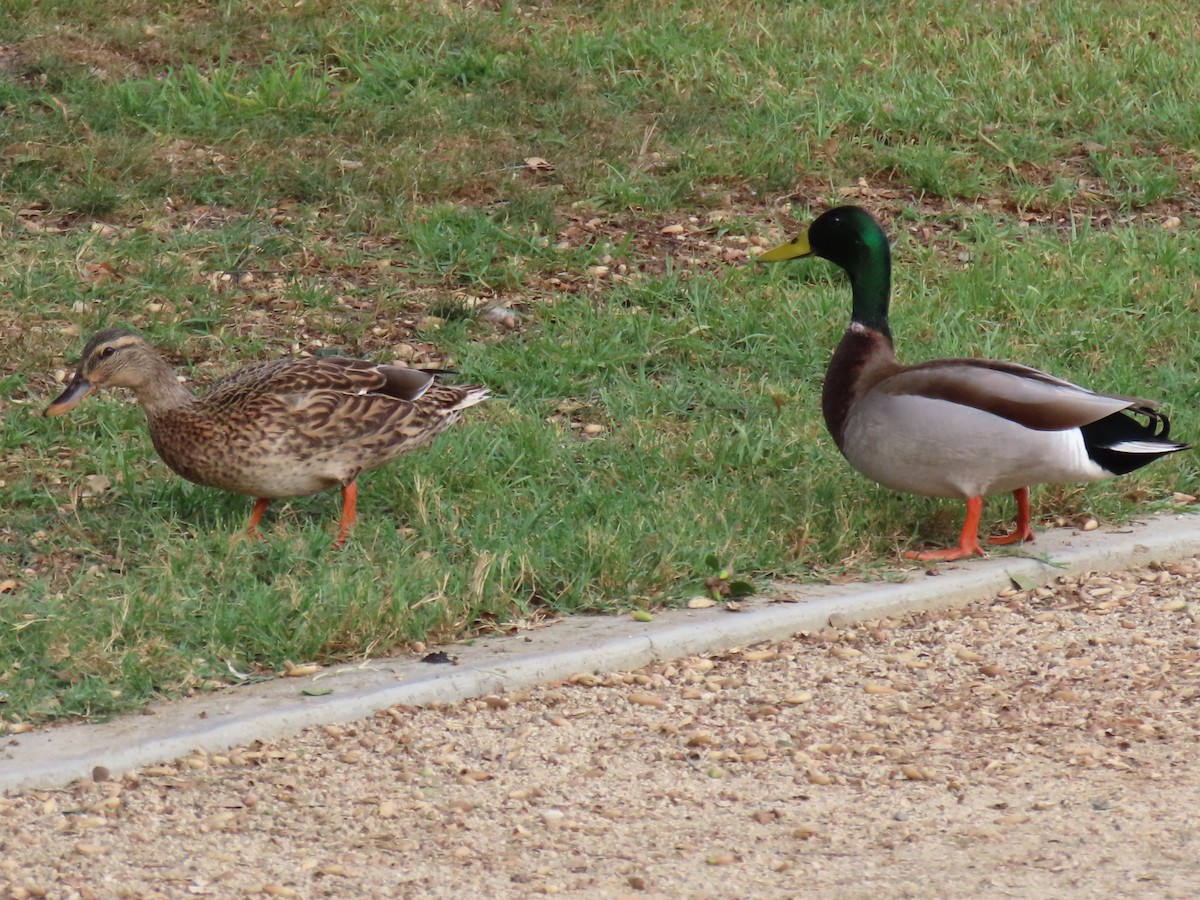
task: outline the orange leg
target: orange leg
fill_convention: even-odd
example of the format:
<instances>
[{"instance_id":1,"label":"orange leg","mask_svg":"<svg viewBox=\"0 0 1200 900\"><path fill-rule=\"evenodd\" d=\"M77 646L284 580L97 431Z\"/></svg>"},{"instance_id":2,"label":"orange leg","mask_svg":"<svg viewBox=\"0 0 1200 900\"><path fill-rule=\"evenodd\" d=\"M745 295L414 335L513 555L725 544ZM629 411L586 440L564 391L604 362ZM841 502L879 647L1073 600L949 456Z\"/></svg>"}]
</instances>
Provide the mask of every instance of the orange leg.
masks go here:
<instances>
[{"instance_id":1,"label":"orange leg","mask_svg":"<svg viewBox=\"0 0 1200 900\"><path fill-rule=\"evenodd\" d=\"M904 554L905 558L923 561L951 561L974 555L985 555L978 541L978 531L983 505L983 497L977 496L967 499L967 514L960 537L958 546L939 550L919 552L911 551Z\"/></svg>"},{"instance_id":2,"label":"orange leg","mask_svg":"<svg viewBox=\"0 0 1200 900\"><path fill-rule=\"evenodd\" d=\"M343 499L343 507L338 534L332 546L338 548L343 545L356 519L357 488L356 481L342 487Z\"/></svg>"},{"instance_id":3,"label":"orange leg","mask_svg":"<svg viewBox=\"0 0 1200 900\"><path fill-rule=\"evenodd\" d=\"M262 536L258 529L261 519L270 502L269 498L258 498L253 508L249 523L246 532L247 536L261 539Z\"/></svg>"},{"instance_id":4,"label":"orange leg","mask_svg":"<svg viewBox=\"0 0 1200 900\"><path fill-rule=\"evenodd\" d=\"M1013 492L1017 505L1016 527L1010 534L1002 536L992 537L988 539L990 543L1000 545L1035 540L1035 534L1030 525L1029 487L1022 487Z\"/></svg>"}]
</instances>

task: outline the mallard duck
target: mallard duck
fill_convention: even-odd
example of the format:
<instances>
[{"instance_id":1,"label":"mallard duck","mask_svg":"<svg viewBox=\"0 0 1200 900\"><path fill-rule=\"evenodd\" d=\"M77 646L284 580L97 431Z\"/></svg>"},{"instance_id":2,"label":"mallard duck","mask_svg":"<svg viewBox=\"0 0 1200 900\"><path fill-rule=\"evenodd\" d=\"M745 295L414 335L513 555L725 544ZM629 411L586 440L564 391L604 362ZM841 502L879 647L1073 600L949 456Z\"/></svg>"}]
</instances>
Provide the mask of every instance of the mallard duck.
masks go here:
<instances>
[{"instance_id":1,"label":"mallard duck","mask_svg":"<svg viewBox=\"0 0 1200 900\"><path fill-rule=\"evenodd\" d=\"M798 237L757 257L767 263L815 255L839 265L849 276L853 300L851 321L831 360L823 386L822 407L826 425L840 451L856 470L890 489L927 496L965 499L968 509L958 546L905 555L920 560L953 560L983 553L977 537L984 496L1012 491L1017 503L1016 528L1009 534L989 539L992 544L1007 544L1035 539L1030 523L1029 486L1037 483L1090 482L1130 472L1189 446L1169 440L1169 422L1155 401L1098 393L1017 363L982 359L948 358L905 366L896 359L888 320L891 260L887 237L877 221L861 207L845 206L824 212ZM1146 425L1126 413L1145 417Z\"/></svg>"},{"instance_id":2,"label":"mallard duck","mask_svg":"<svg viewBox=\"0 0 1200 900\"><path fill-rule=\"evenodd\" d=\"M63 393L44 410L47 416L63 415L97 388L124 387L133 391L145 413L154 447L170 469L192 482L256 498L247 531L253 537L270 500L314 494L340 485L344 506L334 547L343 544L356 518L357 477L427 443L461 417L462 411L486 399L489 390L479 386L448 386L438 381L436 373L339 357L281 359L254 364L219 380L200 398L181 385L163 357L139 336L123 328L109 328L96 333L85 345L79 368Z\"/></svg>"}]
</instances>

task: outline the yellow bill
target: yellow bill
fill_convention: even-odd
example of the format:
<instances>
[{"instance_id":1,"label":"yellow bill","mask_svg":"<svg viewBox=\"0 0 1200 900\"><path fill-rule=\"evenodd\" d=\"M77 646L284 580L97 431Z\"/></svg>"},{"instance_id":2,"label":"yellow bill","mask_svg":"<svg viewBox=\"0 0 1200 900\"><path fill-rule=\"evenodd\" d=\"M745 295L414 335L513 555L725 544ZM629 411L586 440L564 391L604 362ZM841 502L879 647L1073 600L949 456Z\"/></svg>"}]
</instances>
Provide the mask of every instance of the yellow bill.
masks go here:
<instances>
[{"instance_id":1,"label":"yellow bill","mask_svg":"<svg viewBox=\"0 0 1200 900\"><path fill-rule=\"evenodd\" d=\"M811 255L812 251L809 244L807 229L791 240L758 256L758 260L764 262L772 262L783 261Z\"/></svg>"}]
</instances>

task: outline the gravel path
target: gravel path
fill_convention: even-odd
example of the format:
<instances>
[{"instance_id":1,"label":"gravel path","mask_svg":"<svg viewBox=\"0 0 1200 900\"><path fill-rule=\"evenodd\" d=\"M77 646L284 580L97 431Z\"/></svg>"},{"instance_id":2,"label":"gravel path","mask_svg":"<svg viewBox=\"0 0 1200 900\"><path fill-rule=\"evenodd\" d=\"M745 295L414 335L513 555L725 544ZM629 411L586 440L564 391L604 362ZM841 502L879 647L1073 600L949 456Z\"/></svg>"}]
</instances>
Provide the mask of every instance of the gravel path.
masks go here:
<instances>
[{"instance_id":1,"label":"gravel path","mask_svg":"<svg viewBox=\"0 0 1200 900\"><path fill-rule=\"evenodd\" d=\"M1159 568L1069 580L1032 593L1014 592L958 610L822 633L617 674L581 675L561 684L437 708L392 709L350 726L314 728L287 740L176 761L122 779L0 798L0 897L524 897L543 894L588 897L997 897L1200 896L1200 629L1200 561Z\"/></svg>"}]
</instances>

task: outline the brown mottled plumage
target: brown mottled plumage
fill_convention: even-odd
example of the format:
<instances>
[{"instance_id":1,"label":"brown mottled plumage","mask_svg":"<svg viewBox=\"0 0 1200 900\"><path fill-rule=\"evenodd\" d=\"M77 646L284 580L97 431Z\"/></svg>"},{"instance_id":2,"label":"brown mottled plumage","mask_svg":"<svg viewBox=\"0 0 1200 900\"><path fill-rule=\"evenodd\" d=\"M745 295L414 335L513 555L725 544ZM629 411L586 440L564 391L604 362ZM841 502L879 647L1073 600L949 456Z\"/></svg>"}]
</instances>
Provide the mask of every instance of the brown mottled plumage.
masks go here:
<instances>
[{"instance_id":1,"label":"brown mottled plumage","mask_svg":"<svg viewBox=\"0 0 1200 900\"><path fill-rule=\"evenodd\" d=\"M96 388L125 386L134 392L145 413L154 446L165 463L178 474L196 483L258 498L248 528L253 535L269 500L312 494L341 485L345 501L336 546L343 542L355 518L356 478L426 444L461 417L462 411L486 399L489 390L478 386L455 387L439 383L434 373L338 357L285 359L254 364L217 381L203 396L197 397L180 384L164 358L138 335L121 328L106 328L87 342L78 370L65 391L46 409L46 416L63 415Z\"/></svg>"}]
</instances>

